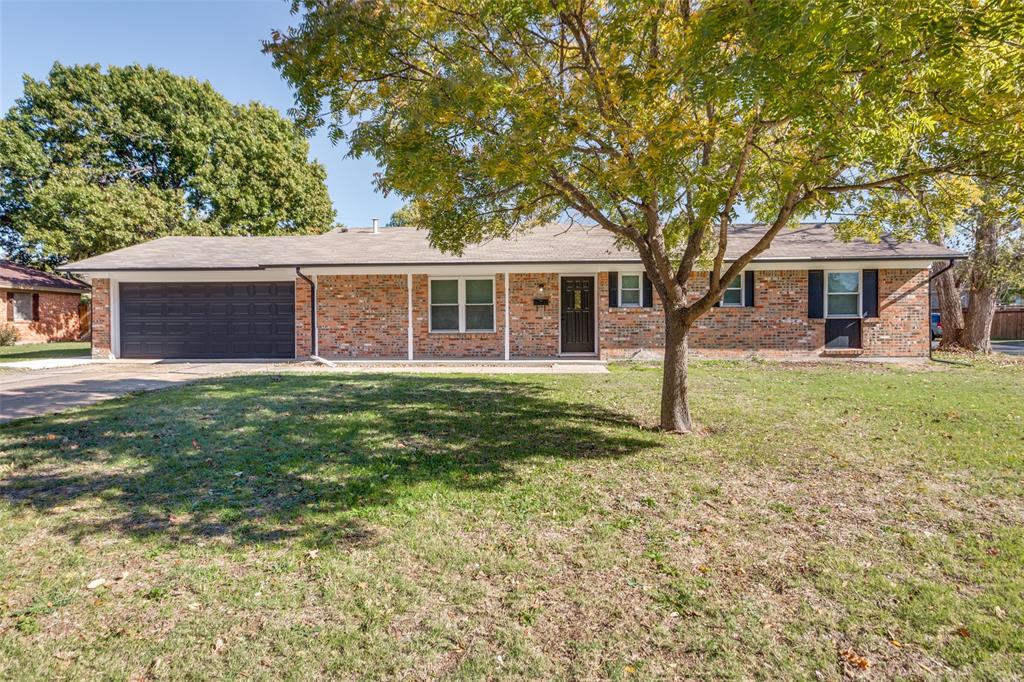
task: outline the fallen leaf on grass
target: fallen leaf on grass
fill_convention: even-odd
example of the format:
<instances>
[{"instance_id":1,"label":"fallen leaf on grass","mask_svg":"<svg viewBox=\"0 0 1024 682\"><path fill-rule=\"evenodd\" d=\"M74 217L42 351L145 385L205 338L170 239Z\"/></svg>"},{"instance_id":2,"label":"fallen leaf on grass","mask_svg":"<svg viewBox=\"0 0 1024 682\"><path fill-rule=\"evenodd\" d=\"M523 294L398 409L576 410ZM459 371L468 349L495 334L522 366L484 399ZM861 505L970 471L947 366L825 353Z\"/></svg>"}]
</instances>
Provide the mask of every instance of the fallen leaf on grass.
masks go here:
<instances>
[{"instance_id":1,"label":"fallen leaf on grass","mask_svg":"<svg viewBox=\"0 0 1024 682\"><path fill-rule=\"evenodd\" d=\"M99 588L106 584L106 579L102 578L97 578L88 583L86 587L90 590L94 590Z\"/></svg>"},{"instance_id":2,"label":"fallen leaf on grass","mask_svg":"<svg viewBox=\"0 0 1024 682\"><path fill-rule=\"evenodd\" d=\"M227 642L222 637L218 637L214 643L214 651L218 653L224 651L227 647Z\"/></svg>"},{"instance_id":3,"label":"fallen leaf on grass","mask_svg":"<svg viewBox=\"0 0 1024 682\"><path fill-rule=\"evenodd\" d=\"M870 660L856 653L851 647L840 652L840 656L843 660L861 670L865 670L871 666Z\"/></svg>"},{"instance_id":4,"label":"fallen leaf on grass","mask_svg":"<svg viewBox=\"0 0 1024 682\"><path fill-rule=\"evenodd\" d=\"M969 638L971 635L970 631L965 627L961 627L956 630L958 635L964 638Z\"/></svg>"}]
</instances>

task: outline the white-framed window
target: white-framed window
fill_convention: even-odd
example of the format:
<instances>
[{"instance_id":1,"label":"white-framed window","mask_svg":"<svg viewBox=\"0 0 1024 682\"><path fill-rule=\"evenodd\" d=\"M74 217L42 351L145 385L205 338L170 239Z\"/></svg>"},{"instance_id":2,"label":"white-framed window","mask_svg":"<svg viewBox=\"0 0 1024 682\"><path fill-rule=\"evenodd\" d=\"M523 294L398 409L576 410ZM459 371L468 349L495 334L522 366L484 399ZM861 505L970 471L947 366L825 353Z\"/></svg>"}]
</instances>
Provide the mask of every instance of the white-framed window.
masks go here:
<instances>
[{"instance_id":1,"label":"white-framed window","mask_svg":"<svg viewBox=\"0 0 1024 682\"><path fill-rule=\"evenodd\" d=\"M861 271L826 271L825 276L825 313L827 318L861 318Z\"/></svg>"},{"instance_id":2,"label":"white-framed window","mask_svg":"<svg viewBox=\"0 0 1024 682\"><path fill-rule=\"evenodd\" d=\"M439 277L429 279L429 328L431 332L495 332L495 281L493 277L455 277L449 278Z\"/></svg>"},{"instance_id":3,"label":"white-framed window","mask_svg":"<svg viewBox=\"0 0 1024 682\"><path fill-rule=\"evenodd\" d=\"M722 307L742 307L744 304L744 291L742 274L738 274L724 289L720 304Z\"/></svg>"},{"instance_id":4,"label":"white-framed window","mask_svg":"<svg viewBox=\"0 0 1024 682\"><path fill-rule=\"evenodd\" d=\"M12 301L13 315L12 321L33 321L33 293L13 292L9 295Z\"/></svg>"},{"instance_id":5,"label":"white-framed window","mask_svg":"<svg viewBox=\"0 0 1024 682\"><path fill-rule=\"evenodd\" d=\"M643 278L641 273L619 273L618 302L618 307L641 307L643 304Z\"/></svg>"}]
</instances>

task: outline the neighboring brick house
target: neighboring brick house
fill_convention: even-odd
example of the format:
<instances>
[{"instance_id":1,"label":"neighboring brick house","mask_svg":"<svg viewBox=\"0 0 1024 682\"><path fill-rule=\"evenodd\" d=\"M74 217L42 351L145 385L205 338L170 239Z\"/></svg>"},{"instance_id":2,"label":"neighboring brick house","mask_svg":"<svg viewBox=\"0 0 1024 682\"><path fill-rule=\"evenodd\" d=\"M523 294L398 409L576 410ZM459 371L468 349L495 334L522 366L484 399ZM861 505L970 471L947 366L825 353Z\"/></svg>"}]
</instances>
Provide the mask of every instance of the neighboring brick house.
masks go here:
<instances>
[{"instance_id":1,"label":"neighboring brick house","mask_svg":"<svg viewBox=\"0 0 1024 682\"><path fill-rule=\"evenodd\" d=\"M0 325L11 324L18 330L18 342L44 342L76 340L80 335L79 306L83 293L89 290L88 286L76 281L19 265L5 260L0 260Z\"/></svg>"},{"instance_id":2,"label":"neighboring brick house","mask_svg":"<svg viewBox=\"0 0 1024 682\"><path fill-rule=\"evenodd\" d=\"M406 228L336 230L325 235L285 237L169 237L66 265L67 270L89 277L93 286L93 355L100 357L201 358L234 357L421 360L468 358L503 360L567 357L631 358L660 356L664 346L664 322L659 303L635 252L619 249L610 234L596 228L542 225L511 240L494 240L468 248L458 257L430 248L424 231ZM785 232L727 288L720 303L696 323L689 341L695 355L716 356L816 357L821 355L926 356L929 350L929 267L933 261L959 258L956 252L926 243L840 242L828 224L806 224ZM749 248L764 230L758 226L737 226L731 233L726 261ZM698 272L691 280L692 295L707 289L708 272Z\"/></svg>"}]
</instances>

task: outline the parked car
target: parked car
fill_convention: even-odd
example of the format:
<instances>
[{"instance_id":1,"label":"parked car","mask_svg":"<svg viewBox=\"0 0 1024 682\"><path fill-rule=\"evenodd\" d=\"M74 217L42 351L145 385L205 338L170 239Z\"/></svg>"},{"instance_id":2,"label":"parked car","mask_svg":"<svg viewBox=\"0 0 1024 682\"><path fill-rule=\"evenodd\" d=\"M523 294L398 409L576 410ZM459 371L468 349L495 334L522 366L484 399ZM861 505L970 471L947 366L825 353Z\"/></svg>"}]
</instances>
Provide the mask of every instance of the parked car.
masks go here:
<instances>
[{"instance_id":1,"label":"parked car","mask_svg":"<svg viewBox=\"0 0 1024 682\"><path fill-rule=\"evenodd\" d=\"M934 340L942 337L941 315L940 313L933 312L930 316L931 339Z\"/></svg>"}]
</instances>

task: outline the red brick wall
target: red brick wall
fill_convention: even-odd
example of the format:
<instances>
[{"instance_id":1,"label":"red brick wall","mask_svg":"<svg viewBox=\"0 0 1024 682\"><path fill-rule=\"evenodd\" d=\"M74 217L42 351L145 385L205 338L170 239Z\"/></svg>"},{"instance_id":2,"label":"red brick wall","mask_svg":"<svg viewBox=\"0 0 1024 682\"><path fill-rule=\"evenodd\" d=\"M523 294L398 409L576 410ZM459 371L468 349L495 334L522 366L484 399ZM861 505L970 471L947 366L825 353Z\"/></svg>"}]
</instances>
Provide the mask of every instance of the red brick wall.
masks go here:
<instances>
[{"instance_id":1,"label":"red brick wall","mask_svg":"<svg viewBox=\"0 0 1024 682\"><path fill-rule=\"evenodd\" d=\"M295 335L296 357L308 357L312 354L311 315L311 286L304 279L296 277L294 286L295 296Z\"/></svg>"},{"instance_id":2,"label":"red brick wall","mask_svg":"<svg viewBox=\"0 0 1024 682\"><path fill-rule=\"evenodd\" d=\"M19 335L18 342L27 343L38 343L60 341L72 341L79 338L78 306L82 296L78 293L36 292L17 292L21 293L33 293L38 295L39 320L23 321L8 320L7 303L7 289L0 289L0 324L11 323L17 330Z\"/></svg>"},{"instance_id":3,"label":"red brick wall","mask_svg":"<svg viewBox=\"0 0 1024 682\"><path fill-rule=\"evenodd\" d=\"M929 323L928 270L890 270L879 270L879 318L867 319L862 323L862 344L877 355L896 356L924 356L928 354L930 344Z\"/></svg>"},{"instance_id":4,"label":"red brick wall","mask_svg":"<svg viewBox=\"0 0 1024 682\"><path fill-rule=\"evenodd\" d=\"M807 272L802 270L757 272L755 308L714 308L696 323L689 342L696 356L763 356L819 355L824 343L824 320L807 320ZM344 275L319 277L318 315L320 355L330 358L407 358L406 275ZM864 320L862 335L865 356L925 356L929 347L927 270L879 270L879 318ZM511 274L510 291L510 354L512 358L555 357L559 351L559 278L557 273ZM415 358L503 358L504 349L504 276L495 274L495 333L431 333L428 328L428 276L413 276L413 323ZM603 359L661 355L664 341L662 308L608 308L608 272L597 277L599 349ZM93 357L110 357L110 280L93 281ZM310 355L309 286L299 278L296 282L296 350L299 358ZM706 273L694 274L693 291L698 294L706 285ZM70 329L77 329L77 303L67 306ZM542 295L550 300L548 306L534 306L534 299ZM77 297L62 296L75 303Z\"/></svg>"},{"instance_id":5,"label":"red brick wall","mask_svg":"<svg viewBox=\"0 0 1024 682\"><path fill-rule=\"evenodd\" d=\"M113 354L111 345L110 308L111 296L109 279L95 279L91 281L92 289L91 332L92 354L93 358L112 358Z\"/></svg>"},{"instance_id":6,"label":"red brick wall","mask_svg":"<svg viewBox=\"0 0 1024 682\"><path fill-rule=\"evenodd\" d=\"M327 358L388 358L403 359L407 357L407 295L405 275L343 275L318 277L318 317L320 354ZM559 353L559 282L557 273L511 274L510 306L510 355L515 358L552 357ZM495 331L478 333L429 332L429 276L413 275L414 358L476 358L499 359L504 357L504 275L498 272L495 276ZM308 289L297 281L296 333L301 352L308 354ZM550 303L546 306L534 306L534 299L540 296L540 284Z\"/></svg>"},{"instance_id":7,"label":"red brick wall","mask_svg":"<svg viewBox=\"0 0 1024 682\"><path fill-rule=\"evenodd\" d=\"M655 305L649 308L609 308L609 273L603 272L598 275L598 329L600 354L603 358L660 355L664 346L664 316L657 293L654 293Z\"/></svg>"},{"instance_id":8,"label":"red brick wall","mask_svg":"<svg viewBox=\"0 0 1024 682\"><path fill-rule=\"evenodd\" d=\"M376 275L324 276L317 277L318 300L319 353L326 358L407 358L407 275Z\"/></svg>"},{"instance_id":9,"label":"red brick wall","mask_svg":"<svg viewBox=\"0 0 1024 682\"><path fill-rule=\"evenodd\" d=\"M511 280L510 299L510 354L512 358L540 358L557 356L560 348L559 329L560 291L559 277L557 273L536 273L520 274L514 273L509 276ZM534 298L549 298L548 306L534 306ZM541 285L545 291L540 293Z\"/></svg>"},{"instance_id":10,"label":"red brick wall","mask_svg":"<svg viewBox=\"0 0 1024 682\"><path fill-rule=\"evenodd\" d=\"M696 322L690 336L690 349L697 355L724 357L756 354L768 356L819 355L824 347L824 319L807 319L807 270L802 270L756 271L755 307L715 307ZM891 357L927 355L929 343L928 325L927 270L921 269L879 270L879 318L865 319L862 325L863 355ZM664 342L664 324L658 298L653 308L608 308L608 273L602 273L600 280L599 332L602 358L660 355ZM691 276L691 290L695 296L707 290L707 273L701 272Z\"/></svg>"}]
</instances>

